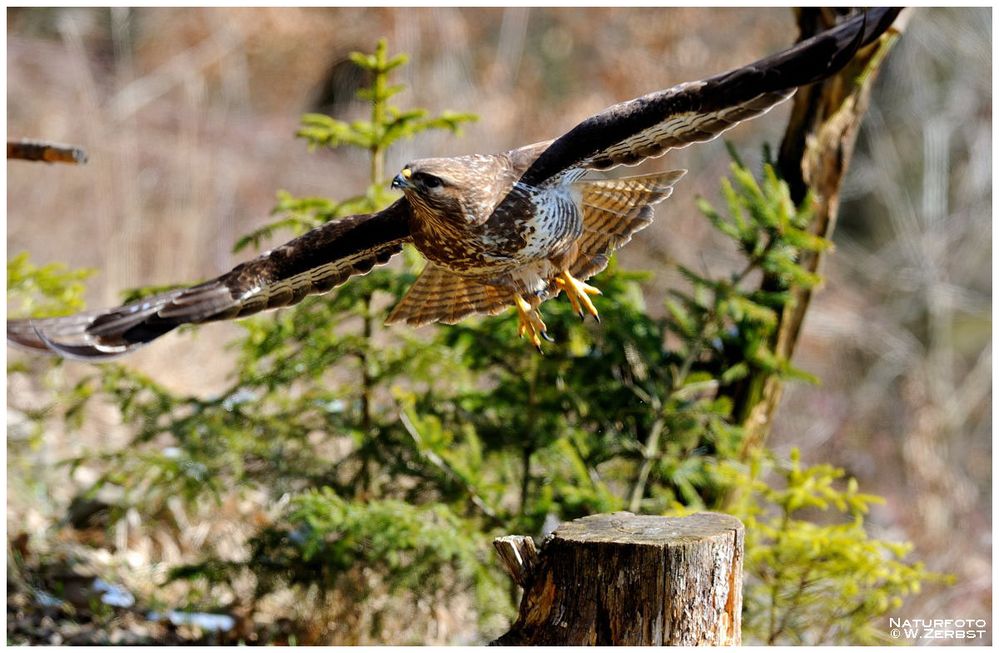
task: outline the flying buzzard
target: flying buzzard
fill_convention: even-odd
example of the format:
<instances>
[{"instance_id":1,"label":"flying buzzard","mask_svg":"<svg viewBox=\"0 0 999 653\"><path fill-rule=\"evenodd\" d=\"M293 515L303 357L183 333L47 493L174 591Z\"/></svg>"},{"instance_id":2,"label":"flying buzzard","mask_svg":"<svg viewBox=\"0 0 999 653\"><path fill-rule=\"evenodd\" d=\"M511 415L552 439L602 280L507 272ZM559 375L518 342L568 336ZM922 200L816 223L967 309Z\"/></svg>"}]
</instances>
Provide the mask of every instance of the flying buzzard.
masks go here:
<instances>
[{"instance_id":1,"label":"flying buzzard","mask_svg":"<svg viewBox=\"0 0 999 653\"><path fill-rule=\"evenodd\" d=\"M387 320L417 325L435 322L454 323L474 313L496 314L512 304L519 314L520 332L538 346L547 333L538 309L541 303L564 291L576 312L598 316L589 296L600 292L584 281L605 267L610 253L651 222L653 205L667 198L684 170L609 180L587 180L585 172L634 164L689 144L710 140L739 122L760 115L792 95L797 87L821 80L842 69L858 49L879 37L895 19L899 9L874 9L773 56L702 81L685 83L612 106L582 122L559 138L498 154L416 160L405 166L392 183L404 196L379 213L352 216L323 225L206 283L153 296L115 309L93 311L63 318L8 321L8 340L27 347L89 360L104 359L132 351L183 324L231 319L298 302L308 294L322 293L385 262L411 242L428 260L428 265Z\"/></svg>"}]
</instances>

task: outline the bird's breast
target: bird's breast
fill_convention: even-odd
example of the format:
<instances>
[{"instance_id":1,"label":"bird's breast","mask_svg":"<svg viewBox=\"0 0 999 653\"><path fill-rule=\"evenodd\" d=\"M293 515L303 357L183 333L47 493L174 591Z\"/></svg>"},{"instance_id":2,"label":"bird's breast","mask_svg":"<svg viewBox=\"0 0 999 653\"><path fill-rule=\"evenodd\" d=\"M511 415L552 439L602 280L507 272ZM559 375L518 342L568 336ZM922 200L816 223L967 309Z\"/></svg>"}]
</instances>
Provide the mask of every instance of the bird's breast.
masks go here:
<instances>
[{"instance_id":1,"label":"bird's breast","mask_svg":"<svg viewBox=\"0 0 999 653\"><path fill-rule=\"evenodd\" d=\"M487 220L479 224L470 224L461 220L438 215L416 215L412 230L414 244L421 253L432 262L463 275L488 276L509 271L562 254L580 235L582 228L581 214L576 201L567 187L558 187L551 189L539 189L513 197L513 201L503 201Z\"/></svg>"},{"instance_id":2,"label":"bird's breast","mask_svg":"<svg viewBox=\"0 0 999 653\"><path fill-rule=\"evenodd\" d=\"M572 195L572 190L566 186L558 186L553 188L536 190L532 198L532 209L513 219L524 240L519 254L523 259L532 261L556 257L560 255L582 234L582 219L577 198Z\"/></svg>"},{"instance_id":3,"label":"bird's breast","mask_svg":"<svg viewBox=\"0 0 999 653\"><path fill-rule=\"evenodd\" d=\"M412 228L413 244L429 260L456 273L465 275L486 271L500 263L497 258L503 250L485 234L481 225L472 225L463 223L458 219L435 215L417 215Z\"/></svg>"}]
</instances>

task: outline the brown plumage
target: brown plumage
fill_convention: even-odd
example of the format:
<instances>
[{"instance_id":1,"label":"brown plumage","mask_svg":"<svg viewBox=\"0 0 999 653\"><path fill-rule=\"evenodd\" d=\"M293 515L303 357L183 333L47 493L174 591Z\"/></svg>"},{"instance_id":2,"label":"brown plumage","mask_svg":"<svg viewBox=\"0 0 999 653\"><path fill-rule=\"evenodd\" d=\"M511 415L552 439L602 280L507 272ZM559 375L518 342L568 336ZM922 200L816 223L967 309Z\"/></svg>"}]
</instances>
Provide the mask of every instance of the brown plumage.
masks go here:
<instances>
[{"instance_id":1,"label":"brown plumage","mask_svg":"<svg viewBox=\"0 0 999 653\"><path fill-rule=\"evenodd\" d=\"M572 185L579 194L582 217L581 232L573 238L562 257L571 276L584 280L605 269L610 252L628 242L632 234L650 224L652 219L651 206L669 196L673 185L686 171L672 171L664 173L613 180L577 182ZM517 284L518 275L513 272L526 266L519 260L513 271L491 268L483 275L461 274L433 262L428 265L388 318L388 323L401 322L416 326L438 321L451 325L473 314L496 314L514 304L514 295L528 292ZM480 263L476 251L470 248L462 263L467 267ZM474 238L455 236L456 241L464 243L474 242ZM542 295L556 290L545 285ZM517 246L521 251L526 245L522 242Z\"/></svg>"},{"instance_id":2,"label":"brown plumage","mask_svg":"<svg viewBox=\"0 0 999 653\"><path fill-rule=\"evenodd\" d=\"M66 318L8 321L8 340L26 347L87 359L107 358L132 351L182 324L231 319L300 301L305 295L324 292L390 258L409 241L428 259L427 267L389 317L389 322L453 323L475 313L494 314L513 304L519 313L521 332L538 345L547 334L537 307L563 291L579 314L598 314L588 296L599 292L584 281L604 268L610 254L652 221L652 206L668 197L683 170L606 181L582 178L589 171L634 164L689 144L710 140L741 121L757 116L790 97L797 87L823 79L844 67L857 49L877 39L897 16L899 9L874 9L778 54L703 81L686 83L615 105L587 119L557 139L497 154L419 160L407 165L392 183L405 196L380 213L348 217L318 228L211 281L105 311L93 311Z\"/></svg>"}]
</instances>

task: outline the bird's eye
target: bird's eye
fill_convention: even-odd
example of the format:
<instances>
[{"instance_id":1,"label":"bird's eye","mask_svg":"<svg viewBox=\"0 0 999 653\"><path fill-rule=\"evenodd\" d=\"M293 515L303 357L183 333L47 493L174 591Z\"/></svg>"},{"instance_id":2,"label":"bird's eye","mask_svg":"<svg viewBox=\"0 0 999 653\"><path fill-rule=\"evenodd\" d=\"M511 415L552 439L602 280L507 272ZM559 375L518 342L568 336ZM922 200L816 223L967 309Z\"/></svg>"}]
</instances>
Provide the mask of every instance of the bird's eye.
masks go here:
<instances>
[{"instance_id":1,"label":"bird's eye","mask_svg":"<svg viewBox=\"0 0 999 653\"><path fill-rule=\"evenodd\" d=\"M420 181L425 188L431 189L441 187L443 184L442 180L438 177L430 175L421 175Z\"/></svg>"}]
</instances>

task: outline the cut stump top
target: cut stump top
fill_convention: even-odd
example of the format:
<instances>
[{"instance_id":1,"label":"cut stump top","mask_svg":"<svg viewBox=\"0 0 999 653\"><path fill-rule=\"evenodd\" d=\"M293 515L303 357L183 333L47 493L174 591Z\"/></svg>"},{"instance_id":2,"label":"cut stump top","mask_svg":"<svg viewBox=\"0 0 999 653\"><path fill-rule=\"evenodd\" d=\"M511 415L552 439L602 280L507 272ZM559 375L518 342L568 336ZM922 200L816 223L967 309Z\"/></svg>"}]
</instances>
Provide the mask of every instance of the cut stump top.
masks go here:
<instances>
[{"instance_id":1,"label":"cut stump top","mask_svg":"<svg viewBox=\"0 0 999 653\"><path fill-rule=\"evenodd\" d=\"M730 535L733 531L740 532L745 528L737 518L719 513L700 513L684 517L669 517L638 515L628 512L619 512L589 516L562 524L553 534L554 538L575 542L594 543L607 543L655 546L659 547L696 542L722 535Z\"/></svg>"}]
</instances>

